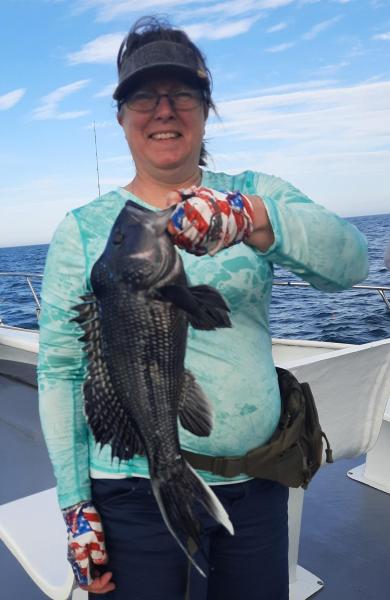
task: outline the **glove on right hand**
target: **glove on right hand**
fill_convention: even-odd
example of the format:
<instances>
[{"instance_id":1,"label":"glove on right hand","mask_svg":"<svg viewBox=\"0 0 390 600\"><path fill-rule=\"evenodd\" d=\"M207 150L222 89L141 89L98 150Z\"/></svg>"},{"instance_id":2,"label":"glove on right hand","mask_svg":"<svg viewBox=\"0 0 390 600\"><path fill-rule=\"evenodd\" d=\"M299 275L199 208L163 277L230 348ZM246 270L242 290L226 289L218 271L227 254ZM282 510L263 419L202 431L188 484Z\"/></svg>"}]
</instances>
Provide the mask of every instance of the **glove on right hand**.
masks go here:
<instances>
[{"instance_id":1,"label":"glove on right hand","mask_svg":"<svg viewBox=\"0 0 390 600\"><path fill-rule=\"evenodd\" d=\"M253 230L254 211L251 201L244 195L239 192L221 192L204 187L195 187L177 190L183 200L177 204L168 226L168 230L174 244L190 253L200 256L206 254L213 255L222 249L238 243L249 237Z\"/></svg>"},{"instance_id":2,"label":"glove on right hand","mask_svg":"<svg viewBox=\"0 0 390 600\"><path fill-rule=\"evenodd\" d=\"M98 565L102 565L106 563L108 558L105 546L104 534L100 516L91 502L81 502L62 511L68 534L68 554L67 558L70 563L77 583L82 586L90 585L93 579L91 572L91 563Z\"/></svg>"}]
</instances>

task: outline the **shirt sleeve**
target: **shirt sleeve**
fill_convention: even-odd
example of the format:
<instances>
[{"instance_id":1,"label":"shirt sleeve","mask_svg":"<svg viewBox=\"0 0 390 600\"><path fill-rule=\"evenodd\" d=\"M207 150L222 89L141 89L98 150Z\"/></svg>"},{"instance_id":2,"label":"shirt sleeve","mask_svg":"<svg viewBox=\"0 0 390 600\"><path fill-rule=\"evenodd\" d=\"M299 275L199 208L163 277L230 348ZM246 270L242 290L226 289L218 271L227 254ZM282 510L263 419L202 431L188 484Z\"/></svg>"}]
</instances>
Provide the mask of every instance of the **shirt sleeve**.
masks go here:
<instances>
[{"instance_id":1,"label":"shirt sleeve","mask_svg":"<svg viewBox=\"0 0 390 600\"><path fill-rule=\"evenodd\" d=\"M38 367L39 405L42 427L57 481L57 490L60 507L64 508L81 501L90 499L88 436L88 428L83 410L83 384L86 372L84 353L79 338L82 334L76 323L69 320L77 314L71 308L81 302L80 296L86 293L86 276L85 259L78 224L73 214L69 213L56 231L48 252L41 294L40 341Z\"/></svg>"},{"instance_id":2,"label":"shirt sleeve","mask_svg":"<svg viewBox=\"0 0 390 600\"><path fill-rule=\"evenodd\" d=\"M366 278L368 273L368 258L366 238L355 226L311 200L290 184L279 178L258 174L256 189L263 200L274 232L275 240L271 247L263 255L270 261L292 272L318 289L329 292L347 289Z\"/></svg>"}]
</instances>

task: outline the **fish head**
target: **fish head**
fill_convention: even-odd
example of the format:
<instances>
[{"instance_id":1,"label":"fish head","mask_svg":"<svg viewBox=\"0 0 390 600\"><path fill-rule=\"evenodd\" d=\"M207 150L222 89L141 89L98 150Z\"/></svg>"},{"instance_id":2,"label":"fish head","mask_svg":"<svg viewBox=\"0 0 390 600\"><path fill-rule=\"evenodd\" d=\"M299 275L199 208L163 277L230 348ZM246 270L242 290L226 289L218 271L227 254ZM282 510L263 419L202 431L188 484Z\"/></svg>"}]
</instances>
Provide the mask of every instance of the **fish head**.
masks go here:
<instances>
[{"instance_id":1,"label":"fish head","mask_svg":"<svg viewBox=\"0 0 390 600\"><path fill-rule=\"evenodd\" d=\"M95 292L99 285L122 282L128 285L135 290L148 289L155 286L177 270L179 257L167 232L167 226L175 207L155 212L140 206L132 201L128 201L118 216L113 226L104 251L102 255L95 265L92 272L92 281Z\"/></svg>"}]
</instances>

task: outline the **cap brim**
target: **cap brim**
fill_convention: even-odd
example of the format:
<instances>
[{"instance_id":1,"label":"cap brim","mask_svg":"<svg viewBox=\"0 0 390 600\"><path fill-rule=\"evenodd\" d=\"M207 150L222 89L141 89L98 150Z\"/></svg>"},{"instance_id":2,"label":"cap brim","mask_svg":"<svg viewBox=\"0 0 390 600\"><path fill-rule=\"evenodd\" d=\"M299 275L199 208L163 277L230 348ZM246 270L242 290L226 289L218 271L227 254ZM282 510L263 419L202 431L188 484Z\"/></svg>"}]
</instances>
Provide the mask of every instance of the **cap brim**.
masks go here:
<instances>
[{"instance_id":1,"label":"cap brim","mask_svg":"<svg viewBox=\"0 0 390 600\"><path fill-rule=\"evenodd\" d=\"M178 43L165 40L161 40L149 43L138 48L129 55L124 58L120 66L119 79L119 83L113 94L114 100L122 100L138 85L141 80L145 81L145 79L168 73L181 78L185 78L200 87L206 88L210 85L207 73L193 50Z\"/></svg>"},{"instance_id":2,"label":"cap brim","mask_svg":"<svg viewBox=\"0 0 390 600\"><path fill-rule=\"evenodd\" d=\"M157 78L161 76L169 75L173 77L176 77L186 83L204 89L208 87L208 80L200 77L191 69L182 66L161 64L145 67L134 73L119 83L114 92L113 95L114 100L118 101L124 98L137 89L140 85L153 78Z\"/></svg>"}]
</instances>

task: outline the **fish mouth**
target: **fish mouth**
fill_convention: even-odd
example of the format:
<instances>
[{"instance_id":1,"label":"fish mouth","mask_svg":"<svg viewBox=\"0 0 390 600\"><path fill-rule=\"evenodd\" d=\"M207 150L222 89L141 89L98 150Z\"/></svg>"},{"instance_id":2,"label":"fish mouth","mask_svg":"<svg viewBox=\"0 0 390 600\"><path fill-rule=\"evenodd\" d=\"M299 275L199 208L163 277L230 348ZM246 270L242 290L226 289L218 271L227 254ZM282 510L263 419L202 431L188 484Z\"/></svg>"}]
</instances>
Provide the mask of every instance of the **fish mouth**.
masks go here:
<instances>
[{"instance_id":1,"label":"fish mouth","mask_svg":"<svg viewBox=\"0 0 390 600\"><path fill-rule=\"evenodd\" d=\"M155 272L154 282L158 284L158 288L163 286L170 281L175 277L176 273L180 272L181 266L181 259L178 253L174 247L171 249L165 249L161 254L159 264L159 268ZM167 240L168 244L172 244L171 240Z\"/></svg>"},{"instance_id":2,"label":"fish mouth","mask_svg":"<svg viewBox=\"0 0 390 600\"><path fill-rule=\"evenodd\" d=\"M182 260L178 251L176 250L171 241L167 238L167 247L163 248L159 256L154 263L154 271L152 276L148 281L148 285L156 289L161 288L172 283L181 272L182 268ZM172 247L168 247L169 244Z\"/></svg>"}]
</instances>

